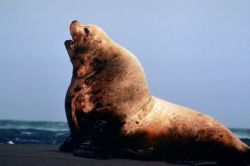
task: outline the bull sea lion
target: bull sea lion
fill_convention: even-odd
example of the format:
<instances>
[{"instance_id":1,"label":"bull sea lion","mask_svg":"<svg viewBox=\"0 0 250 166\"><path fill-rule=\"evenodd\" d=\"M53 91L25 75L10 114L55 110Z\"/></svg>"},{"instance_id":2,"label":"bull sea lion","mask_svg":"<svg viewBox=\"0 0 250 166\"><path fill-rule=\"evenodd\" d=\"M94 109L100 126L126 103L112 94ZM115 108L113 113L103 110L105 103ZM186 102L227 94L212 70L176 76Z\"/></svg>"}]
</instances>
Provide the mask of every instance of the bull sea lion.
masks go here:
<instances>
[{"instance_id":1,"label":"bull sea lion","mask_svg":"<svg viewBox=\"0 0 250 166\"><path fill-rule=\"evenodd\" d=\"M98 147L103 152L109 151L112 155L127 154L148 159L179 159L183 160L204 159L212 159L220 162L234 164L244 163L250 155L250 148L235 136L226 128L211 117L188 108L171 103L158 98L151 95L148 87L143 69L140 63L133 54L109 38L107 34L100 28L94 25L81 25L78 21L73 21L70 26L70 31L73 40L68 40L64 42L71 61L73 65L73 72L71 82L66 95L65 105L67 118L71 134L69 138L60 147L60 151L70 151L75 150L76 154L82 155L76 151L84 146L82 142L90 140L92 145Z\"/></svg>"}]
</instances>

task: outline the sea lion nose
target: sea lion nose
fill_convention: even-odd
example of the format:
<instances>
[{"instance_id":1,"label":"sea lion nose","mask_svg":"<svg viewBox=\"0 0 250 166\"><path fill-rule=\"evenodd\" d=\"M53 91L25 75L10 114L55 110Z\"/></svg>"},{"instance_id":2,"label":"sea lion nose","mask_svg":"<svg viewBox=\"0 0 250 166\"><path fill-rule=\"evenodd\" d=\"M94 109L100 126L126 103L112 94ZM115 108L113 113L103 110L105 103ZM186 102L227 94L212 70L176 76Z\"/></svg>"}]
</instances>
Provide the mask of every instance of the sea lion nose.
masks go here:
<instances>
[{"instance_id":1,"label":"sea lion nose","mask_svg":"<svg viewBox=\"0 0 250 166\"><path fill-rule=\"evenodd\" d=\"M73 20L70 26L70 32L72 36L72 39L75 41L79 41L80 38L83 32L83 27L78 21L74 20L74 22Z\"/></svg>"},{"instance_id":2,"label":"sea lion nose","mask_svg":"<svg viewBox=\"0 0 250 166\"><path fill-rule=\"evenodd\" d=\"M74 22L73 20L71 24L78 23L80 23L76 20L74 20Z\"/></svg>"}]
</instances>

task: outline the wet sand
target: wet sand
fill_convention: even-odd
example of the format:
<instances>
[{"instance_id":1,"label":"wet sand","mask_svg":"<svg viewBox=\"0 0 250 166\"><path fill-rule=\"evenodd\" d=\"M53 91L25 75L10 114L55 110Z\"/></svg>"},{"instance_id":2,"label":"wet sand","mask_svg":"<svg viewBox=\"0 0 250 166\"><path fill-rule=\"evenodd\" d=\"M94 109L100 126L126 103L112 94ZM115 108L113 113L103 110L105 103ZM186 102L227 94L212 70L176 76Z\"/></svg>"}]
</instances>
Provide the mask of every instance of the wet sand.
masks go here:
<instances>
[{"instance_id":1,"label":"wet sand","mask_svg":"<svg viewBox=\"0 0 250 166\"><path fill-rule=\"evenodd\" d=\"M145 166L185 166L182 164L174 164L166 162L160 161L141 161L125 159L114 159L104 160L92 159L77 157L73 156L72 153L63 153L58 151L58 146L54 145L18 145L14 145L0 144L0 165L3 166L41 166L53 166L57 165L64 166L78 166L82 165L87 166L136 166L140 165Z\"/></svg>"}]
</instances>

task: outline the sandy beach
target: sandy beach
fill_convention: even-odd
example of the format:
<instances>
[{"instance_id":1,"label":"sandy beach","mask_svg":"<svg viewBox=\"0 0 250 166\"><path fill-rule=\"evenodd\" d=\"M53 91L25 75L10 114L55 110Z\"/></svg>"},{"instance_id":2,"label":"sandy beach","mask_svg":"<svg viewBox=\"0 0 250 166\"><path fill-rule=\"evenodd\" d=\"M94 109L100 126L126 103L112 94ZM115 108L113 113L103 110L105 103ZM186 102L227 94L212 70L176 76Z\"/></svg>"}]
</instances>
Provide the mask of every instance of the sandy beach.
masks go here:
<instances>
[{"instance_id":1,"label":"sandy beach","mask_svg":"<svg viewBox=\"0 0 250 166\"><path fill-rule=\"evenodd\" d=\"M3 166L35 166L33 165L40 166L53 166L57 165L64 166L78 166L82 165L87 166L136 166L140 165L147 166L185 166L182 164L175 164L159 161L140 161L124 159L112 159L106 160L90 159L78 157L73 156L71 153L63 153L58 151L58 146L54 145L27 145L29 144L23 145L13 145L1 144L0 147L1 151L0 152L0 165Z\"/></svg>"}]
</instances>

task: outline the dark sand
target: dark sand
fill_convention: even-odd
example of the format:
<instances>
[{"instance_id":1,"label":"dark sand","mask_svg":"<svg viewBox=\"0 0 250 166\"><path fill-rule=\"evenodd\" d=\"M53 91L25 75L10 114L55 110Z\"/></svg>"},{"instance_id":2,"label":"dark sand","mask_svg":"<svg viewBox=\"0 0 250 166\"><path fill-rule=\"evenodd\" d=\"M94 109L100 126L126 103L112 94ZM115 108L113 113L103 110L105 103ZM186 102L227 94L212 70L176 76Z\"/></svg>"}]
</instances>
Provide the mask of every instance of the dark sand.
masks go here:
<instances>
[{"instance_id":1,"label":"dark sand","mask_svg":"<svg viewBox=\"0 0 250 166\"><path fill-rule=\"evenodd\" d=\"M73 156L72 153L63 153L58 151L58 146L52 145L10 145L2 144L0 147L0 165L3 166L53 166L57 165L62 166L78 166L82 165L87 166L136 166L140 165L147 166L181 166L181 164L173 164L165 162L157 161L140 161L124 159L112 159L106 160L90 159L78 157Z\"/></svg>"}]
</instances>

